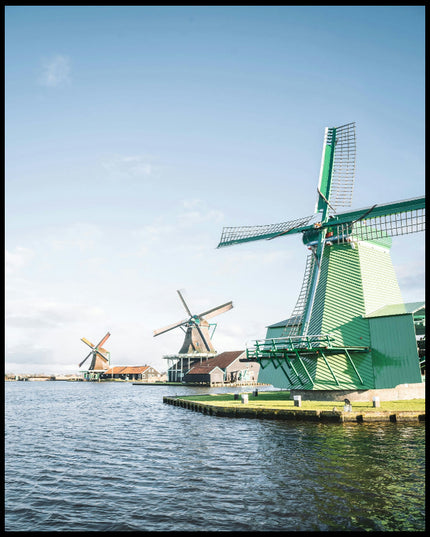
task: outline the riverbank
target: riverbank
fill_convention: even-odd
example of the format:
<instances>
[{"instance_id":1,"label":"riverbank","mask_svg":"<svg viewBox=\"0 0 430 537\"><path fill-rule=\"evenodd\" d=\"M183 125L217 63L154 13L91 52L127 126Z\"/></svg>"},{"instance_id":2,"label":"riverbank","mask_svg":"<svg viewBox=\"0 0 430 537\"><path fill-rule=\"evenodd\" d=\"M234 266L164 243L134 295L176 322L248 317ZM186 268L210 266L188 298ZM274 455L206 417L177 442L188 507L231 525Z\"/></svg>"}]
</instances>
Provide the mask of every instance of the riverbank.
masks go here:
<instances>
[{"instance_id":1,"label":"riverbank","mask_svg":"<svg viewBox=\"0 0 430 537\"><path fill-rule=\"evenodd\" d=\"M280 420L301 420L318 422L351 423L376 422L425 422L425 399L420 399L397 401L387 401L381 402L379 407L373 407L373 402L360 402L352 403L349 410L337 401L301 401L301 406L296 408L294 400L290 400L290 392L271 392L255 392L247 394L247 402L243 403L241 398L232 393L226 394L189 395L162 397L164 403L215 416L243 418L275 419Z\"/></svg>"},{"instance_id":2,"label":"riverbank","mask_svg":"<svg viewBox=\"0 0 430 537\"><path fill-rule=\"evenodd\" d=\"M194 383L190 382L185 383L181 382L173 382L169 381L163 382L154 382L154 383L142 381L133 381L133 385L155 385L191 387L201 387L205 388L209 387L213 388L236 387L250 387L270 386L267 384L251 382L223 383L212 383L210 386L206 383Z\"/></svg>"}]
</instances>

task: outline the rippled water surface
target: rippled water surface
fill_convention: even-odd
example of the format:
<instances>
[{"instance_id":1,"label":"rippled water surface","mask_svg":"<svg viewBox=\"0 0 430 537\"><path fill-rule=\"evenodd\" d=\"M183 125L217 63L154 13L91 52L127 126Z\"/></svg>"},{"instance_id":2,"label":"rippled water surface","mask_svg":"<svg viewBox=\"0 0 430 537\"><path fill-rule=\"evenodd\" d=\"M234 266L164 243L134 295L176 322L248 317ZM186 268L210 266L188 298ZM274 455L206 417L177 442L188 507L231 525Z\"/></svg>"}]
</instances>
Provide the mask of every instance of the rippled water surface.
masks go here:
<instances>
[{"instance_id":1,"label":"rippled water surface","mask_svg":"<svg viewBox=\"0 0 430 537\"><path fill-rule=\"evenodd\" d=\"M164 386L137 386L130 383L6 382L5 493L5 530L10 531L117 531L125 530L178 531L381 530L425 530L424 494L425 428L424 424L321 424L215 417L164 404L162 396L221 390Z\"/></svg>"}]
</instances>

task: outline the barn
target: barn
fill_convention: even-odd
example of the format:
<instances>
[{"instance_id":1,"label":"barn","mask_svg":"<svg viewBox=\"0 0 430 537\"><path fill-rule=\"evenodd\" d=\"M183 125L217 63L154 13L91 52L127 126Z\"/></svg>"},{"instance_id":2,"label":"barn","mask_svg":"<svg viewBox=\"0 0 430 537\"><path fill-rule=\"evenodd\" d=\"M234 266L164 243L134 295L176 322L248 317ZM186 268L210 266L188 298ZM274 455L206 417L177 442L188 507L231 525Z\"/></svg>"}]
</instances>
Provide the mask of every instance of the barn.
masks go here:
<instances>
[{"instance_id":1,"label":"barn","mask_svg":"<svg viewBox=\"0 0 430 537\"><path fill-rule=\"evenodd\" d=\"M100 378L106 380L113 379L130 380L155 381L161 379L161 374L151 366L145 365L143 366L118 366L112 367L100 375Z\"/></svg>"},{"instance_id":2,"label":"barn","mask_svg":"<svg viewBox=\"0 0 430 537\"><path fill-rule=\"evenodd\" d=\"M258 380L259 364L255 362L243 362L240 360L246 358L246 351L227 351L209 359L203 363L191 367L185 374L183 378L183 382L188 384L195 383L208 385L233 384L255 384Z\"/></svg>"}]
</instances>

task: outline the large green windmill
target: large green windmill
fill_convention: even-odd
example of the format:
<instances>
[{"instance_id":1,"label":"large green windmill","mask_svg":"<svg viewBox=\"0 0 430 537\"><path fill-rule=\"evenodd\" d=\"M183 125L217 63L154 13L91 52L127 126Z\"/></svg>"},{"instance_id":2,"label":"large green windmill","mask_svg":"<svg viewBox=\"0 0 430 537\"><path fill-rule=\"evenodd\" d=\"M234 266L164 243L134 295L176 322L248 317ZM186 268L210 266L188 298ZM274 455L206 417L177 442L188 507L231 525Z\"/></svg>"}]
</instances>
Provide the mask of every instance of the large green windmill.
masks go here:
<instances>
[{"instance_id":1,"label":"large green windmill","mask_svg":"<svg viewBox=\"0 0 430 537\"><path fill-rule=\"evenodd\" d=\"M424 303L404 304L390 256L391 237L425 230L425 197L393 202L345 212L338 212L338 208L351 206L355 169L355 122L335 128L326 128L315 211L313 215L277 224L224 228L218 248L241 243L301 233L303 242L310 252L307 258L304 278L298 300L290 318L268 327L266 339L257 341L247 351L248 359L258 361L261 366L259 380L282 388L312 390L365 390L375 388L391 388L403 383L418 383L422 381L418 356L416 337L424 323Z\"/></svg>"}]
</instances>

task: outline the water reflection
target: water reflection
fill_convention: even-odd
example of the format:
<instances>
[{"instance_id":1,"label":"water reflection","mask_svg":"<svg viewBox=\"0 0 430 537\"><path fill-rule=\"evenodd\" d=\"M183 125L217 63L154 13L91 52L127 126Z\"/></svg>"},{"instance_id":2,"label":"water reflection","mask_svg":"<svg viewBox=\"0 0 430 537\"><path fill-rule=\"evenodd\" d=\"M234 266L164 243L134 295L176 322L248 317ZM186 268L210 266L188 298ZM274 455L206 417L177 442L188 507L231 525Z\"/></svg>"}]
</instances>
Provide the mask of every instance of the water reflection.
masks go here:
<instances>
[{"instance_id":1,"label":"water reflection","mask_svg":"<svg viewBox=\"0 0 430 537\"><path fill-rule=\"evenodd\" d=\"M184 394L185 387L139 387L126 384L54 383L6 383L6 530L11 531L116 531L145 530L150 531L355 530L424 530L424 425L377 424L320 424L251 419L233 419L205 415L162 403L163 395ZM206 388L188 388L189 393L208 393Z\"/></svg>"},{"instance_id":2,"label":"water reflection","mask_svg":"<svg viewBox=\"0 0 430 537\"><path fill-rule=\"evenodd\" d=\"M424 454L422 442L423 427L419 425L400 426L393 424L379 425L366 425L302 424L298 427L287 422L267 424L270 434L260 439L260 448L279 471L275 476L267 464L261 468L276 489L282 491L282 497L295 495L295 500L316 508L316 520L312 522L312 529L353 529L380 530L415 529L423 525L424 515L423 488ZM412 439L412 442L403 447L402 438Z\"/></svg>"}]
</instances>

